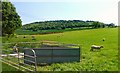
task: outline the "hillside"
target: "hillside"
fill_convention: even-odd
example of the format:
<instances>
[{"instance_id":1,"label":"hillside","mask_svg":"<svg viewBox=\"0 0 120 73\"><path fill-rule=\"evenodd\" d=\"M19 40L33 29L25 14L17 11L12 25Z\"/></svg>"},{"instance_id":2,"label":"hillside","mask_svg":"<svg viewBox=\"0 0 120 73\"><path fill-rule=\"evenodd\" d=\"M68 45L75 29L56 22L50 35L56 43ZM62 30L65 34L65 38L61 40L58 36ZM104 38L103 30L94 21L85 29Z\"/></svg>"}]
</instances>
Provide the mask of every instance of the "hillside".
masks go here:
<instances>
[{"instance_id":1,"label":"hillside","mask_svg":"<svg viewBox=\"0 0 120 73\"><path fill-rule=\"evenodd\" d=\"M75 20L56 20L54 21L50 21L38 22L34 22L29 24L23 25L22 29L25 30L30 30L34 31L43 30L49 30L54 29L59 30L69 28L73 29L74 28L103 28L107 26L109 27L110 26L114 26L113 22L112 24L104 24L103 22L95 21L89 21Z\"/></svg>"},{"instance_id":2,"label":"hillside","mask_svg":"<svg viewBox=\"0 0 120 73\"><path fill-rule=\"evenodd\" d=\"M58 20L54 21L49 21L39 22L35 22L23 25L22 28L21 28L17 30L16 29L16 34L21 35L26 35L41 34L45 34L58 33L62 33L68 31L82 30L91 29L102 28L111 27L115 27L115 24L111 23L109 24L105 24L101 22L95 21L89 21L75 20Z\"/></svg>"}]
</instances>

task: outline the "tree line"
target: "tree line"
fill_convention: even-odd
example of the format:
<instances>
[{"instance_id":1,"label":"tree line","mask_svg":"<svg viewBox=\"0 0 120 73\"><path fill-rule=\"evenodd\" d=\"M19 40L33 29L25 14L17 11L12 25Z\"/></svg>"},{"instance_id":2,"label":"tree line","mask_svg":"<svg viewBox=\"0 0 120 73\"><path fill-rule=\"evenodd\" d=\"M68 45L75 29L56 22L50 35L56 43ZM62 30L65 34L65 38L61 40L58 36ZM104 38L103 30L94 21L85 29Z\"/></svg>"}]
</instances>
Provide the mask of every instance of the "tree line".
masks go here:
<instances>
[{"instance_id":1,"label":"tree line","mask_svg":"<svg viewBox=\"0 0 120 73\"><path fill-rule=\"evenodd\" d=\"M24 25L22 27L23 30L30 30L34 31L43 30L49 30L54 29L58 30L70 28L72 29L75 28L100 28L111 27L115 27L115 23L114 25L113 23L107 24L97 21L89 21L75 20L56 20L52 21L48 21L40 22L35 22Z\"/></svg>"}]
</instances>

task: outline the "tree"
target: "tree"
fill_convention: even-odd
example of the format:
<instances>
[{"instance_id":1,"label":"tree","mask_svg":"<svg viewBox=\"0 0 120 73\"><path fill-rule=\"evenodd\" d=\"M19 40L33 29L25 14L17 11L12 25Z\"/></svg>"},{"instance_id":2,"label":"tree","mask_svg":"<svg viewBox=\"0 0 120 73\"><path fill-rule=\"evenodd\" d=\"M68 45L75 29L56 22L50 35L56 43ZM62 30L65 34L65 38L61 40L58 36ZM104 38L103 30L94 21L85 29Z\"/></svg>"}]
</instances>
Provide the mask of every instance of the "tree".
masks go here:
<instances>
[{"instance_id":1,"label":"tree","mask_svg":"<svg viewBox=\"0 0 120 73\"><path fill-rule=\"evenodd\" d=\"M0 36L2 36L2 4L0 0Z\"/></svg>"},{"instance_id":2,"label":"tree","mask_svg":"<svg viewBox=\"0 0 120 73\"><path fill-rule=\"evenodd\" d=\"M115 24L111 23L107 25L109 26L107 27L115 27Z\"/></svg>"},{"instance_id":3,"label":"tree","mask_svg":"<svg viewBox=\"0 0 120 73\"><path fill-rule=\"evenodd\" d=\"M101 28L105 28L106 25L103 23L101 23Z\"/></svg>"},{"instance_id":4,"label":"tree","mask_svg":"<svg viewBox=\"0 0 120 73\"><path fill-rule=\"evenodd\" d=\"M93 22L92 27L95 28L100 28L100 23L98 22Z\"/></svg>"},{"instance_id":5,"label":"tree","mask_svg":"<svg viewBox=\"0 0 120 73\"><path fill-rule=\"evenodd\" d=\"M11 34L14 34L15 30L21 27L22 26L22 22L20 18L20 17L16 11L16 9L12 3L10 2L2 2L2 35L8 35L9 38Z\"/></svg>"}]
</instances>

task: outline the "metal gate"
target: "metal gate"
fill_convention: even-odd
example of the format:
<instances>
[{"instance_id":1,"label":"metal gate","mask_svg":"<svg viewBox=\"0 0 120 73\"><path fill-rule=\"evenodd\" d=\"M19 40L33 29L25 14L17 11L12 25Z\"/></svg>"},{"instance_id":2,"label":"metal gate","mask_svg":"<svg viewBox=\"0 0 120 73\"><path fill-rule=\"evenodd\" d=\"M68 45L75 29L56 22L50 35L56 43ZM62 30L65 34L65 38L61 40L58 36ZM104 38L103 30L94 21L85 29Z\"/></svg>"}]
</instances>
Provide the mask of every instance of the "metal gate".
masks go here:
<instances>
[{"instance_id":1,"label":"metal gate","mask_svg":"<svg viewBox=\"0 0 120 73\"><path fill-rule=\"evenodd\" d=\"M13 52L11 49L11 51L6 49L7 50L3 49L2 48L2 52L1 57L3 58L1 58L3 63L5 63L13 67L26 73L26 72L30 73L29 72L37 73L37 68L36 55L35 51L33 49L29 49L33 54L33 56L27 55L28 57L32 57L34 60L31 61L27 59L24 59L24 53L20 53L19 51L19 47L17 52ZM26 64L25 65L24 60L29 61L34 63L32 66L28 64ZM10 43L9 42L9 44L10 44ZM4 44L3 43L3 45L4 45Z\"/></svg>"}]
</instances>

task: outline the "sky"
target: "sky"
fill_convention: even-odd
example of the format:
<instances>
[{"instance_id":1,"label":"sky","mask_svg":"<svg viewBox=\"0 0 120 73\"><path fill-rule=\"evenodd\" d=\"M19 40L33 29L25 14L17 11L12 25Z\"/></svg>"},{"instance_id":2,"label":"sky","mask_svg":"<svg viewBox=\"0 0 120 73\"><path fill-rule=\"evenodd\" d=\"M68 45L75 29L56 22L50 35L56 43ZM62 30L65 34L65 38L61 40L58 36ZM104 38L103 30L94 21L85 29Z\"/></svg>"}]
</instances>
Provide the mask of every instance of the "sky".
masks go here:
<instances>
[{"instance_id":1,"label":"sky","mask_svg":"<svg viewBox=\"0 0 120 73\"><path fill-rule=\"evenodd\" d=\"M26 24L38 21L42 21L59 20L85 20L83 21L89 20L98 21L106 23L106 24L113 23L117 25L118 23L118 4L119 0L28 0L30 1L26 0L10 0L14 5L15 6L17 11L21 18L23 26L25 24Z\"/></svg>"}]
</instances>

